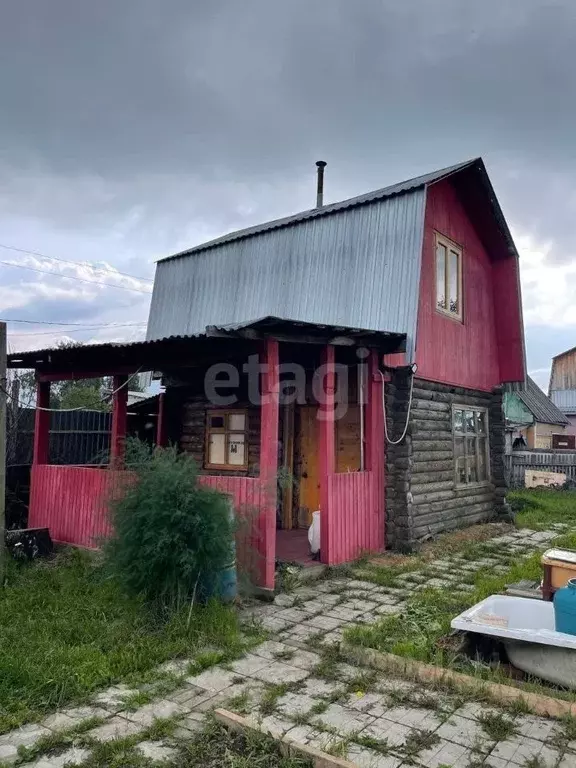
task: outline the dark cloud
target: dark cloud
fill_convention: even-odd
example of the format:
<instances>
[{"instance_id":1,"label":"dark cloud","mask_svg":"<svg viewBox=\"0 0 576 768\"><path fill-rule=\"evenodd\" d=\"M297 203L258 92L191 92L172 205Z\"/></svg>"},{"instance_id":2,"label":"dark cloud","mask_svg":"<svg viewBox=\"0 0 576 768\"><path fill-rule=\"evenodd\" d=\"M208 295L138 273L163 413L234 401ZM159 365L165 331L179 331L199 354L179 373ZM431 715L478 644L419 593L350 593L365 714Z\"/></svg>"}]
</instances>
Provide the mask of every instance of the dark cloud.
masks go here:
<instances>
[{"instance_id":1,"label":"dark cloud","mask_svg":"<svg viewBox=\"0 0 576 768\"><path fill-rule=\"evenodd\" d=\"M26 0L4 4L0 29L0 174L0 239L71 258L103 259L135 274L151 274L153 259L229 230L313 205L314 159L328 159L327 199L340 199L479 154L484 156L514 232L549 247L546 258L551 265L572 262L576 253L574 177L576 173L576 4L571 0L486 0L482 3L464 3L459 0L312 0L213 0L205 2L185 0L79 3L75 0ZM99 296L101 314L108 317L119 306L116 295ZM62 312L82 315L80 307L64 301Z\"/></svg>"}]
</instances>

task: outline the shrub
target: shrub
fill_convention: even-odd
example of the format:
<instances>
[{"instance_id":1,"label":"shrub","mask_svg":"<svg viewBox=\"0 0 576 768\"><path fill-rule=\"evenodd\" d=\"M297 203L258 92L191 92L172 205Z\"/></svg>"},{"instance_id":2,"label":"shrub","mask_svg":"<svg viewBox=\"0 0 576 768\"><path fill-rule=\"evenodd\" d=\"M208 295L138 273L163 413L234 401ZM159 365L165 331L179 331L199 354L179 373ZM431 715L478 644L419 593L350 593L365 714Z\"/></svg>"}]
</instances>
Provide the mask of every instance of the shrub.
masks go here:
<instances>
[{"instance_id":1,"label":"shrub","mask_svg":"<svg viewBox=\"0 0 576 768\"><path fill-rule=\"evenodd\" d=\"M188 456L177 452L175 448L158 448L153 451L137 441L131 441L127 453L129 466L136 476L119 497L110 500L111 517L114 533L104 548L107 563L126 591L138 595L165 608L176 610L186 601L193 600L200 582L221 570L230 560L234 524L231 518L228 498L222 493L199 484L196 463Z\"/></svg>"}]
</instances>

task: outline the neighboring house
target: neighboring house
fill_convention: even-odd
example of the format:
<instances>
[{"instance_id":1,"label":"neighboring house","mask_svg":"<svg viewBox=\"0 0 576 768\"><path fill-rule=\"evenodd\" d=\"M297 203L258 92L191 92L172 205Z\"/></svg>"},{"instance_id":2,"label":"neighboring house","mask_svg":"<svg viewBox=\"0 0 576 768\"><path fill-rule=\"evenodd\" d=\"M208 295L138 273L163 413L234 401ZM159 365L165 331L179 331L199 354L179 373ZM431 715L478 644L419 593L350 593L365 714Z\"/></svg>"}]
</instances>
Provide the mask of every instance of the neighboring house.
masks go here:
<instances>
[{"instance_id":1,"label":"neighboring house","mask_svg":"<svg viewBox=\"0 0 576 768\"><path fill-rule=\"evenodd\" d=\"M528 449L547 449L559 447L567 447L565 434L568 423L568 419L532 379L527 377L525 390L504 393L504 409L507 427L510 431L512 440L512 446L522 440Z\"/></svg>"},{"instance_id":2,"label":"neighboring house","mask_svg":"<svg viewBox=\"0 0 576 768\"><path fill-rule=\"evenodd\" d=\"M227 235L158 262L146 342L11 354L10 367L36 367L40 379L39 404L47 402L49 383L63 374L100 371L116 374L116 386L130 372L152 370L160 376L167 391L159 397L158 442L172 441L196 458L204 482L230 493L238 510L252 509L251 545L259 556L257 582L273 588L275 559L302 559L307 551L306 532L313 510L321 510L321 561L334 565L386 547L409 549L425 536L488 519L505 509L503 393L524 387L525 363L517 252L481 158L393 186ZM43 417L39 411L31 509L34 525L46 524L62 510L49 511L54 482L62 493L62 472L56 479L43 442ZM111 459L117 470L121 459L125 404L121 389L116 396ZM264 364L259 392L250 373L254 359ZM83 467L68 484L89 483ZM276 482L281 467L295 482ZM60 526L69 538L74 538L73 525Z\"/></svg>"},{"instance_id":3,"label":"neighboring house","mask_svg":"<svg viewBox=\"0 0 576 768\"><path fill-rule=\"evenodd\" d=\"M576 435L576 346L554 357L552 363L549 391L549 395L552 401L568 419L567 434Z\"/></svg>"}]
</instances>

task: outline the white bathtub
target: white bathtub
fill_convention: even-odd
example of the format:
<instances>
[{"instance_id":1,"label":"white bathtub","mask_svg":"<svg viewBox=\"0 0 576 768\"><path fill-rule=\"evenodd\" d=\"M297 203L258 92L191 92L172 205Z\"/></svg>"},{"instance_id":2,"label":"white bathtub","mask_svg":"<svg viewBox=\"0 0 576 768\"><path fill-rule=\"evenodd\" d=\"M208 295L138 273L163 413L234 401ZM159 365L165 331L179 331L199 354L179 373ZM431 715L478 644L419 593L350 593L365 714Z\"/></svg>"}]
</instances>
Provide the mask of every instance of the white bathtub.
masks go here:
<instances>
[{"instance_id":1,"label":"white bathtub","mask_svg":"<svg viewBox=\"0 0 576 768\"><path fill-rule=\"evenodd\" d=\"M576 636L555 631L554 608L552 603L539 600L500 595L493 595L464 612L451 621L451 625L453 629L491 636L499 639L505 646L510 662L515 666L525 672L565 687L576 688Z\"/></svg>"}]
</instances>

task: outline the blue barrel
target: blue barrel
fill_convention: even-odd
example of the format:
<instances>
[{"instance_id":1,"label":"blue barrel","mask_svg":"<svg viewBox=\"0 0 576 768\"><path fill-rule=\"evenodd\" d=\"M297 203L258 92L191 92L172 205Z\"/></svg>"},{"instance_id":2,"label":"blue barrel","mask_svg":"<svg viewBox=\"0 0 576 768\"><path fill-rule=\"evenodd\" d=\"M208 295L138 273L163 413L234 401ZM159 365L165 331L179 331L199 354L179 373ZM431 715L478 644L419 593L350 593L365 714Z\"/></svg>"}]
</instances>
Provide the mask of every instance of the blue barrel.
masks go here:
<instances>
[{"instance_id":1,"label":"blue barrel","mask_svg":"<svg viewBox=\"0 0 576 768\"><path fill-rule=\"evenodd\" d=\"M566 586L556 591L554 597L555 625L556 631L572 635L576 635L576 579L570 579Z\"/></svg>"},{"instance_id":2,"label":"blue barrel","mask_svg":"<svg viewBox=\"0 0 576 768\"><path fill-rule=\"evenodd\" d=\"M236 542L233 535L230 547L230 557L228 561L218 573L202 575L199 585L198 594L200 602L206 602L213 597L224 603L233 603L237 596ZM234 510L232 504L230 504L230 515L232 519L234 515Z\"/></svg>"}]
</instances>

